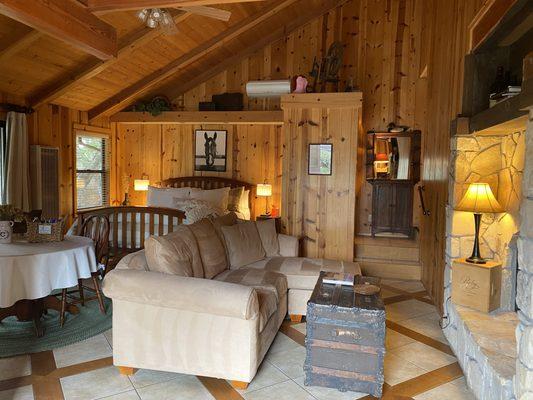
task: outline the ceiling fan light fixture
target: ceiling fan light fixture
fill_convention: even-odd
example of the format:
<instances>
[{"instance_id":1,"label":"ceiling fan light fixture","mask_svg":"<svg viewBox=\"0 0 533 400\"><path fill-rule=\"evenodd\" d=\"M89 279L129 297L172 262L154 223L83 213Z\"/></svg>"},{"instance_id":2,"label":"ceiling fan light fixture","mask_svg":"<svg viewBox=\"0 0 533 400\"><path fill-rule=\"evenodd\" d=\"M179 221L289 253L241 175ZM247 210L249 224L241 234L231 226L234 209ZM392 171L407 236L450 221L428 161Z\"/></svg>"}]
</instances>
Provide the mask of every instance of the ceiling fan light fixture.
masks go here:
<instances>
[{"instance_id":1,"label":"ceiling fan light fixture","mask_svg":"<svg viewBox=\"0 0 533 400\"><path fill-rule=\"evenodd\" d=\"M151 16L147 18L146 23L147 27L152 28L156 28L157 26L157 22L158 21L154 20Z\"/></svg>"},{"instance_id":2,"label":"ceiling fan light fixture","mask_svg":"<svg viewBox=\"0 0 533 400\"><path fill-rule=\"evenodd\" d=\"M155 8L151 10L150 17L156 21L158 21L161 19L162 15L163 12L159 9L157 8Z\"/></svg>"},{"instance_id":3,"label":"ceiling fan light fixture","mask_svg":"<svg viewBox=\"0 0 533 400\"><path fill-rule=\"evenodd\" d=\"M148 17L149 11L147 9L143 9L139 11L138 11L136 15L141 21L146 22L146 21Z\"/></svg>"}]
</instances>

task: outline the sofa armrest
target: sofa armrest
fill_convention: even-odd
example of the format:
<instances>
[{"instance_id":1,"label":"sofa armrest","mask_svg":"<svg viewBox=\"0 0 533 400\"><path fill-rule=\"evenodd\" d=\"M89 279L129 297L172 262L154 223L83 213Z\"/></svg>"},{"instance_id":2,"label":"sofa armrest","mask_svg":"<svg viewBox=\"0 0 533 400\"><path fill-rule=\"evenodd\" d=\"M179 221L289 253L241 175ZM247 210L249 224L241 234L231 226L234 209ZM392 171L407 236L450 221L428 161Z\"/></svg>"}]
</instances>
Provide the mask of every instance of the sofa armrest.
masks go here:
<instances>
[{"instance_id":1,"label":"sofa armrest","mask_svg":"<svg viewBox=\"0 0 533 400\"><path fill-rule=\"evenodd\" d=\"M179 276L155 272L123 269L119 270L115 269L107 274L103 282L103 291L106 296L116 300L152 305L162 307L243 319L248 320L253 319L258 315L259 309L257 293L253 288L241 285L212 280Z\"/></svg>"},{"instance_id":2,"label":"sofa armrest","mask_svg":"<svg viewBox=\"0 0 533 400\"><path fill-rule=\"evenodd\" d=\"M280 256L287 257L298 257L299 253L299 239L296 237L283 234L278 234L278 239L280 252Z\"/></svg>"}]
</instances>

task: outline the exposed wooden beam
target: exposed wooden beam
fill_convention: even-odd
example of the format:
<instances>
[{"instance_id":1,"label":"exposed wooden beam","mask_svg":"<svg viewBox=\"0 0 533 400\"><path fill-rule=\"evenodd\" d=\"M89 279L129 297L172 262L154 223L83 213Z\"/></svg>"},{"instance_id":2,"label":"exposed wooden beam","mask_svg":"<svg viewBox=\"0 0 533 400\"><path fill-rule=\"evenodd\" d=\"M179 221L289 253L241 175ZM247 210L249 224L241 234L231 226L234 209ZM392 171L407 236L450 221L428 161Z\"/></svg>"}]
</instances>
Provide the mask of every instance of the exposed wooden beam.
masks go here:
<instances>
[{"instance_id":1,"label":"exposed wooden beam","mask_svg":"<svg viewBox=\"0 0 533 400\"><path fill-rule=\"evenodd\" d=\"M269 44L282 39L290 33L320 16L325 14L332 9L345 3L347 0L336 1L334 0L328 0L323 2L320 8L305 14L301 15L286 25L278 28L252 45L219 63L214 64L204 72L193 79L189 79L177 85L174 82L167 86L160 89L161 93L165 93L170 99L174 99L186 92L196 87L200 84L207 81L222 72L249 56L260 50Z\"/></svg>"},{"instance_id":2,"label":"exposed wooden beam","mask_svg":"<svg viewBox=\"0 0 533 400\"><path fill-rule=\"evenodd\" d=\"M38 39L44 35L41 32L33 30L22 37L11 44L0 52L0 64L5 62L15 54L26 48Z\"/></svg>"},{"instance_id":3,"label":"exposed wooden beam","mask_svg":"<svg viewBox=\"0 0 533 400\"><path fill-rule=\"evenodd\" d=\"M171 111L163 112L157 116L153 116L149 113L139 112L120 112L110 117L110 121L127 124L230 124L234 125L245 124L278 125L283 125L283 111L235 111L231 112L215 111L206 112L194 111Z\"/></svg>"},{"instance_id":4,"label":"exposed wooden beam","mask_svg":"<svg viewBox=\"0 0 533 400\"><path fill-rule=\"evenodd\" d=\"M172 62L154 72L93 108L89 112L89 118L93 119L105 113L114 112L118 111L126 106L131 100L147 91L162 81L201 58L213 50L223 47L225 44L258 25L289 6L297 2L299 0L278 0L271 5L250 16L245 18L221 33L203 43Z\"/></svg>"},{"instance_id":5,"label":"exposed wooden beam","mask_svg":"<svg viewBox=\"0 0 533 400\"><path fill-rule=\"evenodd\" d=\"M0 0L0 13L72 45L101 59L108 59L115 56L117 47L115 28L98 18L78 3L70 0L34 0L30 1L12 0Z\"/></svg>"},{"instance_id":6,"label":"exposed wooden beam","mask_svg":"<svg viewBox=\"0 0 533 400\"><path fill-rule=\"evenodd\" d=\"M229 11L217 8L205 6L185 6L180 8L181 10L199 15L221 20L226 22L230 20L231 12Z\"/></svg>"},{"instance_id":7,"label":"exposed wooden beam","mask_svg":"<svg viewBox=\"0 0 533 400\"><path fill-rule=\"evenodd\" d=\"M248 2L266 1L264 0L85 0L84 2L90 10L97 13L102 12L131 10L147 8L166 8L175 7L196 6L217 5Z\"/></svg>"},{"instance_id":8,"label":"exposed wooden beam","mask_svg":"<svg viewBox=\"0 0 533 400\"><path fill-rule=\"evenodd\" d=\"M83 67L79 70L66 77L59 80L31 95L28 102L35 108L43 104L52 102L64 94L68 92L77 85L92 78L111 66L128 56L134 51L163 34L163 30L143 27L126 38L121 45L117 53L117 57L104 61L93 61ZM172 18L178 24L192 14L186 13L180 13Z\"/></svg>"}]
</instances>

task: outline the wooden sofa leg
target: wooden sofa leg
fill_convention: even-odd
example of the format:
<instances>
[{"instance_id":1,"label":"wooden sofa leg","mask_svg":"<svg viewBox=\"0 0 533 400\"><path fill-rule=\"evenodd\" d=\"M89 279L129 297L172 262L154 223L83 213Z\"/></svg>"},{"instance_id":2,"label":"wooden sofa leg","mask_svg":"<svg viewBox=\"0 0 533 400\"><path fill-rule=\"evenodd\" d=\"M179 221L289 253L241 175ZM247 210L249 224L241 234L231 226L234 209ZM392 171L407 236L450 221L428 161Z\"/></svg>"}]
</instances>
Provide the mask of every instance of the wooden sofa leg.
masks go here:
<instances>
[{"instance_id":1,"label":"wooden sofa leg","mask_svg":"<svg viewBox=\"0 0 533 400\"><path fill-rule=\"evenodd\" d=\"M302 322L303 316L304 315L292 314L291 313L290 318L291 322L300 323Z\"/></svg>"},{"instance_id":2,"label":"wooden sofa leg","mask_svg":"<svg viewBox=\"0 0 533 400\"><path fill-rule=\"evenodd\" d=\"M236 381L231 381L230 383L233 388L243 390L247 389L247 388L249 384L248 382Z\"/></svg>"},{"instance_id":3,"label":"wooden sofa leg","mask_svg":"<svg viewBox=\"0 0 533 400\"><path fill-rule=\"evenodd\" d=\"M130 367L118 366L119 373L122 375L130 376L134 374L137 370L137 369Z\"/></svg>"}]
</instances>

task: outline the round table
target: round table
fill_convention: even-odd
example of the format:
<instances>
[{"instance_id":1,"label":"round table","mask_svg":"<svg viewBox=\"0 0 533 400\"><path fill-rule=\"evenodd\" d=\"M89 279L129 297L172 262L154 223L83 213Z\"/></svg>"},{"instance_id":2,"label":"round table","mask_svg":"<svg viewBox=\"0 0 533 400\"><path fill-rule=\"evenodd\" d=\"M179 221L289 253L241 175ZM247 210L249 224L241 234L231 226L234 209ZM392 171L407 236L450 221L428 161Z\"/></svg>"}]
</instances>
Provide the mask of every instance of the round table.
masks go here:
<instances>
[{"instance_id":1,"label":"round table","mask_svg":"<svg viewBox=\"0 0 533 400\"><path fill-rule=\"evenodd\" d=\"M97 266L93 242L90 238L75 236L67 236L62 242L30 243L23 241L16 241L10 244L0 244L0 322L8 316L15 315L20 321L34 320L37 334L41 337L40 319L43 312L48 309L61 310L61 302L54 296L49 295L54 290L72 287L77 285L79 279L90 278L92 273L97 271ZM69 305L68 311L74 314L78 311L77 307Z\"/></svg>"}]
</instances>

